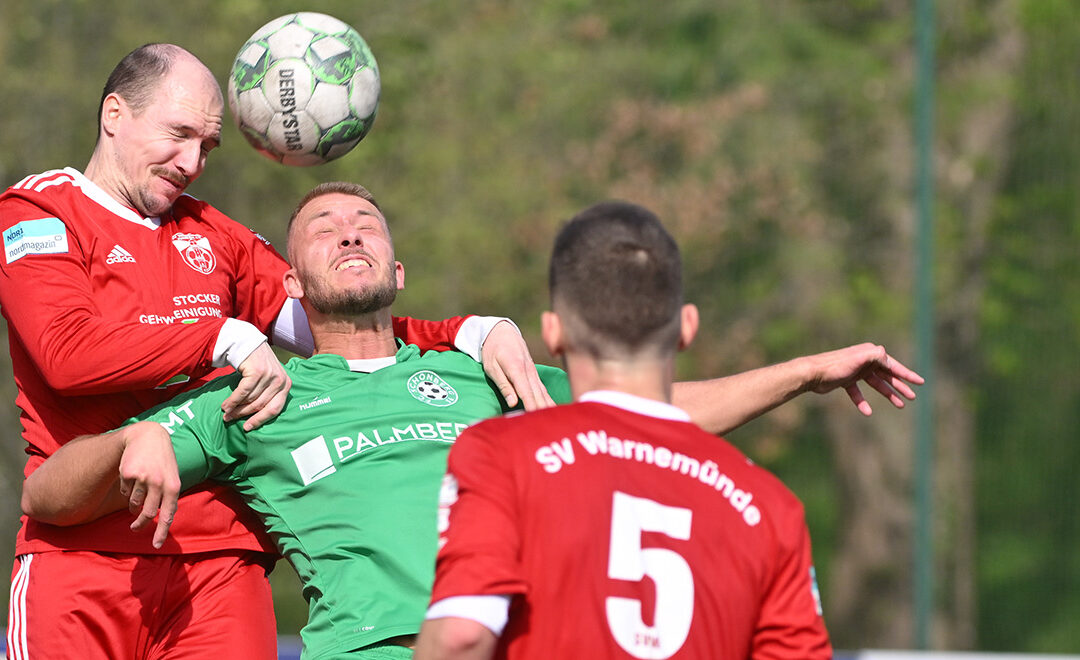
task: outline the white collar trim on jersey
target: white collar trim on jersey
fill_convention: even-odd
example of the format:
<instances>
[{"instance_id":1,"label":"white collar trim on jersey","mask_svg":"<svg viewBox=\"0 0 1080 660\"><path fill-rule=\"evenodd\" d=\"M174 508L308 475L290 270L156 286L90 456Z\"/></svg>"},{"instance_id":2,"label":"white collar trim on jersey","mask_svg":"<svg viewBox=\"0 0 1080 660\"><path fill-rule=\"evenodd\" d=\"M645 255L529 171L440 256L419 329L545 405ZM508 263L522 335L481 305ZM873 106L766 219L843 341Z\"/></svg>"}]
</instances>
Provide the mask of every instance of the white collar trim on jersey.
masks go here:
<instances>
[{"instance_id":1,"label":"white collar trim on jersey","mask_svg":"<svg viewBox=\"0 0 1080 660\"><path fill-rule=\"evenodd\" d=\"M135 211L121 204L92 181L87 178L83 173L71 167L66 167L63 171L71 176L75 185L81 189L85 196L119 217L153 230L159 229L161 223L160 217L147 218L141 216Z\"/></svg>"},{"instance_id":2,"label":"white collar trim on jersey","mask_svg":"<svg viewBox=\"0 0 1080 660\"><path fill-rule=\"evenodd\" d=\"M398 363L396 356L385 357L362 359L352 359L346 360L351 372L371 373Z\"/></svg>"},{"instance_id":3,"label":"white collar trim on jersey","mask_svg":"<svg viewBox=\"0 0 1080 660\"><path fill-rule=\"evenodd\" d=\"M581 402L597 402L652 417L677 421L691 421L690 415L680 408L668 403L623 392L608 390L596 390L585 393L577 399Z\"/></svg>"}]
</instances>

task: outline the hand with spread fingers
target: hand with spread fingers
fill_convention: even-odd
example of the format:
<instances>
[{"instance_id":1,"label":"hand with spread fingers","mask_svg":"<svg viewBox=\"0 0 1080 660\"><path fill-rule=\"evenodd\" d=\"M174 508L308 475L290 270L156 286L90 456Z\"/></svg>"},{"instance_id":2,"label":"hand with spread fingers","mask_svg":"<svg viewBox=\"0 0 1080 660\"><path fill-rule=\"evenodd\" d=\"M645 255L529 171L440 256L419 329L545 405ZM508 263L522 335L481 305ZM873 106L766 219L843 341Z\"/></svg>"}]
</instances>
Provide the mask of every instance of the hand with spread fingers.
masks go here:
<instances>
[{"instance_id":1,"label":"hand with spread fingers","mask_svg":"<svg viewBox=\"0 0 1080 660\"><path fill-rule=\"evenodd\" d=\"M860 382L867 384L878 392L897 408L903 408L906 400L914 400L916 395L911 386L924 384L924 378L891 356L882 345L870 343L863 343L832 351L804 357L810 366L810 376L805 390L817 393L826 393L842 387L861 413L868 415L872 414L872 408L860 389Z\"/></svg>"}]
</instances>

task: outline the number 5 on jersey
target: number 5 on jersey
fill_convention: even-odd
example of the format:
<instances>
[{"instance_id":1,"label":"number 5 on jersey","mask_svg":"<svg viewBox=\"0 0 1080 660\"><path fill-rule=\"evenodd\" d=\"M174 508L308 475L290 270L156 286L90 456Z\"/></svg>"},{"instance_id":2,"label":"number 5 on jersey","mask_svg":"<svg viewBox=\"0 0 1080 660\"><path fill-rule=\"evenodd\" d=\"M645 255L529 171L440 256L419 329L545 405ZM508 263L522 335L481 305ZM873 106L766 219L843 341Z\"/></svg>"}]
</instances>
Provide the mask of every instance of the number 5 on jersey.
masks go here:
<instances>
[{"instance_id":1,"label":"number 5 on jersey","mask_svg":"<svg viewBox=\"0 0 1080 660\"><path fill-rule=\"evenodd\" d=\"M683 556L668 548L642 548L642 533L655 532L680 540L690 540L692 513L690 509L664 505L652 500L614 491L613 498L608 576L613 579L638 582L647 576L654 581L656 594L652 626L645 625L642 613L642 602L636 599L612 596L606 599L606 616L610 631L620 647L636 658L659 660L669 658L681 648L688 636L693 615L694 587L692 571Z\"/></svg>"}]
</instances>

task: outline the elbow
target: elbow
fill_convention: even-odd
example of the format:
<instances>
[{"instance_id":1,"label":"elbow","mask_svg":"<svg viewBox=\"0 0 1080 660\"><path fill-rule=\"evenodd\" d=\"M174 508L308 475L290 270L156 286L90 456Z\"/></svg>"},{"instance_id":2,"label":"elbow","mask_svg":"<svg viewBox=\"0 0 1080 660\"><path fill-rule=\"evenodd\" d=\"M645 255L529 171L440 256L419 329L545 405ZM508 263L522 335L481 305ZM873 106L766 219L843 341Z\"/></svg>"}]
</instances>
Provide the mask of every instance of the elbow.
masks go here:
<instances>
[{"instance_id":1,"label":"elbow","mask_svg":"<svg viewBox=\"0 0 1080 660\"><path fill-rule=\"evenodd\" d=\"M495 634L481 624L473 620L453 617L425 621L422 627L415 655L416 660L443 660L453 658L490 658L496 644Z\"/></svg>"},{"instance_id":2,"label":"elbow","mask_svg":"<svg viewBox=\"0 0 1080 660\"><path fill-rule=\"evenodd\" d=\"M21 505L22 513L28 517L41 522L58 525L62 525L62 515L52 507L46 506L42 503L40 498L35 497L29 483L24 482L24 486L21 498Z\"/></svg>"},{"instance_id":3,"label":"elbow","mask_svg":"<svg viewBox=\"0 0 1080 660\"><path fill-rule=\"evenodd\" d=\"M472 626L465 626L456 626L444 628L436 640L438 648L445 650L449 656L457 656L473 652L481 645L481 636Z\"/></svg>"},{"instance_id":4,"label":"elbow","mask_svg":"<svg viewBox=\"0 0 1080 660\"><path fill-rule=\"evenodd\" d=\"M46 332L35 342L27 342L27 348L31 362L37 370L45 384L52 390L62 395L68 396L79 395L87 385L90 369L86 360L94 353L79 344L75 337L69 337L66 332L62 338L53 339L51 332Z\"/></svg>"},{"instance_id":5,"label":"elbow","mask_svg":"<svg viewBox=\"0 0 1080 660\"><path fill-rule=\"evenodd\" d=\"M23 514L31 518L39 519L38 516L38 512L34 506L33 498L28 493L24 484L24 487L21 498L21 509Z\"/></svg>"},{"instance_id":6,"label":"elbow","mask_svg":"<svg viewBox=\"0 0 1080 660\"><path fill-rule=\"evenodd\" d=\"M28 504L25 496L22 501L23 505L22 507L24 515L39 522L61 527L72 526L82 524L90 521L93 517L81 511L71 511L48 508L34 507Z\"/></svg>"},{"instance_id":7,"label":"elbow","mask_svg":"<svg viewBox=\"0 0 1080 660\"><path fill-rule=\"evenodd\" d=\"M37 494L36 484L38 480L32 472L23 482L20 505L23 514L31 518L44 522L48 522L45 518L49 517L49 513L45 509L40 503L41 498L36 496Z\"/></svg>"},{"instance_id":8,"label":"elbow","mask_svg":"<svg viewBox=\"0 0 1080 660\"><path fill-rule=\"evenodd\" d=\"M48 387L63 396L76 396L100 394L115 391L130 391L144 385L130 376L130 368L124 368L115 363L107 363L103 353L97 347L74 341L59 344L54 341L44 341L30 352L31 361ZM146 387L153 387L166 379L164 377L156 383L146 383Z\"/></svg>"},{"instance_id":9,"label":"elbow","mask_svg":"<svg viewBox=\"0 0 1080 660\"><path fill-rule=\"evenodd\" d=\"M79 395L84 385L77 371L60 363L56 363L52 361L34 360L34 363L46 385L56 393L66 396L72 396Z\"/></svg>"},{"instance_id":10,"label":"elbow","mask_svg":"<svg viewBox=\"0 0 1080 660\"><path fill-rule=\"evenodd\" d=\"M63 396L78 396L99 393L101 380L89 380L85 377L88 375L77 367L81 364L76 360L71 360L68 365L58 364L39 364L39 371L46 385L55 392Z\"/></svg>"},{"instance_id":11,"label":"elbow","mask_svg":"<svg viewBox=\"0 0 1080 660\"><path fill-rule=\"evenodd\" d=\"M69 506L58 500L38 493L35 487L35 481L32 474L24 483L21 498L21 505L22 513L28 517L40 522L58 526L71 526L88 522L91 518L85 507Z\"/></svg>"},{"instance_id":12,"label":"elbow","mask_svg":"<svg viewBox=\"0 0 1080 660\"><path fill-rule=\"evenodd\" d=\"M50 389L63 396L82 396L106 394L117 392L127 392L158 387L174 376L185 375L191 379L198 378L214 370L210 367L198 366L169 371L159 371L148 367L142 370L128 369L122 371L110 370L102 365L91 364L72 357L65 361L35 362L43 380Z\"/></svg>"}]
</instances>

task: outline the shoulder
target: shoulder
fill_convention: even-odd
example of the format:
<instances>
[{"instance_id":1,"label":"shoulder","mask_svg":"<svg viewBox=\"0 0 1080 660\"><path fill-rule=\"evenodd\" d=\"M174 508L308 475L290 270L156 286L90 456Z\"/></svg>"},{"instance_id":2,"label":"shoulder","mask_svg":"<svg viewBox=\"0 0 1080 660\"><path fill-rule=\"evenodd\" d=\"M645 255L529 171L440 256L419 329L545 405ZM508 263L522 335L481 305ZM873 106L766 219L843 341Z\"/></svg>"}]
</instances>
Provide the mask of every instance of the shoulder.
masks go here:
<instances>
[{"instance_id":1,"label":"shoulder","mask_svg":"<svg viewBox=\"0 0 1080 660\"><path fill-rule=\"evenodd\" d=\"M350 373L347 361L340 355L329 353L321 353L306 357L293 356L284 365L285 371L296 381L300 382L319 381L334 373Z\"/></svg>"},{"instance_id":2,"label":"shoulder","mask_svg":"<svg viewBox=\"0 0 1080 660\"><path fill-rule=\"evenodd\" d=\"M532 437L538 435L539 430L567 426L588 418L587 412L581 407L588 404L566 403L543 409L531 411L516 409L497 416L482 420L469 427L470 431L489 436L517 434L524 429L530 429Z\"/></svg>"},{"instance_id":3,"label":"shoulder","mask_svg":"<svg viewBox=\"0 0 1080 660\"><path fill-rule=\"evenodd\" d=\"M41 173L29 175L11 186L4 192L3 197L14 195L32 196L37 195L47 195L54 194L65 187L76 186L78 177L76 172L66 169L53 169Z\"/></svg>"},{"instance_id":4,"label":"shoulder","mask_svg":"<svg viewBox=\"0 0 1080 660\"><path fill-rule=\"evenodd\" d=\"M448 350L442 351L433 349L424 351L414 344L410 344L408 348L414 348L416 352L409 352L407 359L399 359L398 366L406 369L410 366L433 368L442 368L459 372L465 374L480 376L484 376L485 372L482 365L467 354L454 350Z\"/></svg>"},{"instance_id":5,"label":"shoulder","mask_svg":"<svg viewBox=\"0 0 1080 660\"><path fill-rule=\"evenodd\" d=\"M768 469L756 463L726 441L720 440L726 445L730 456L738 462L739 470L731 470L733 476L740 489L752 494L754 504L761 514L762 520L767 522L779 541L784 544L783 538L793 542L799 539L801 531L806 526L804 506L801 500L781 479Z\"/></svg>"},{"instance_id":6,"label":"shoulder","mask_svg":"<svg viewBox=\"0 0 1080 660\"><path fill-rule=\"evenodd\" d=\"M538 374L542 382L547 389L550 396L557 404L566 404L571 402L573 398L569 380L567 374L563 369L551 366L540 364L536 365Z\"/></svg>"},{"instance_id":7,"label":"shoulder","mask_svg":"<svg viewBox=\"0 0 1080 660\"><path fill-rule=\"evenodd\" d=\"M172 212L177 221L182 222L196 221L220 231L227 232L252 231L244 227L227 215L210 204L206 202L187 194L183 194L174 203Z\"/></svg>"},{"instance_id":8,"label":"shoulder","mask_svg":"<svg viewBox=\"0 0 1080 660\"><path fill-rule=\"evenodd\" d=\"M0 203L4 208L4 227L21 220L28 219L24 213L20 213L17 209L24 208L29 212L42 211L58 213L57 205L69 203L75 195L80 195L78 181L74 173L64 170L50 170L43 173L27 176L0 194Z\"/></svg>"},{"instance_id":9,"label":"shoulder","mask_svg":"<svg viewBox=\"0 0 1080 660\"><path fill-rule=\"evenodd\" d=\"M768 469L760 465L729 441L691 424L698 432L697 445L706 448L723 470L727 471L755 488L760 497L768 497L801 506L797 497L783 481Z\"/></svg>"},{"instance_id":10,"label":"shoulder","mask_svg":"<svg viewBox=\"0 0 1080 660\"><path fill-rule=\"evenodd\" d=\"M203 226L244 241L253 241L260 242L270 247L270 242L251 228L238 222L207 202L194 197L188 194L183 194L174 202L173 215L180 223L196 222Z\"/></svg>"}]
</instances>

